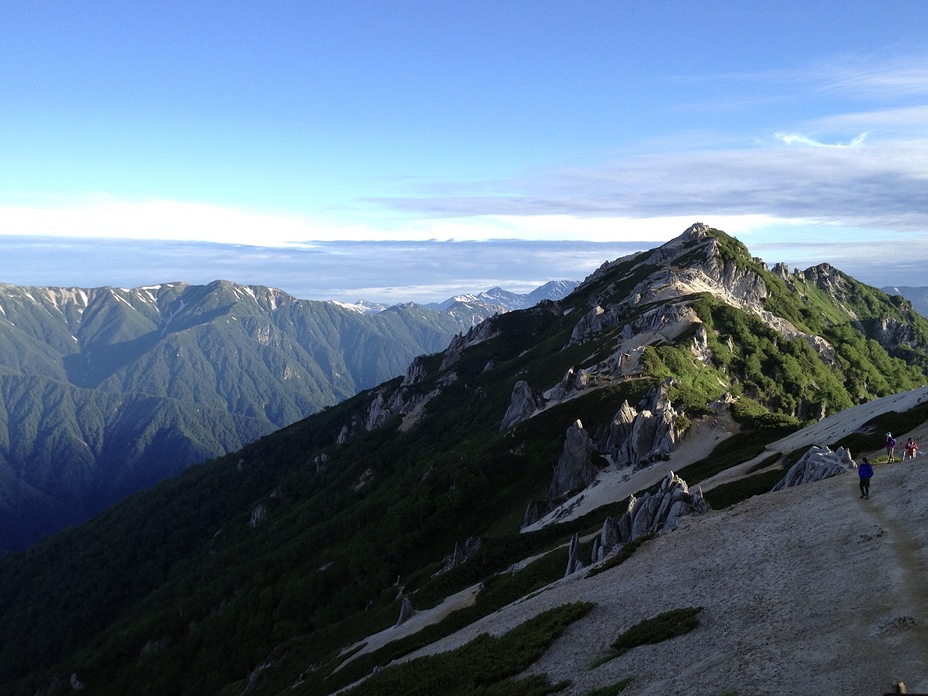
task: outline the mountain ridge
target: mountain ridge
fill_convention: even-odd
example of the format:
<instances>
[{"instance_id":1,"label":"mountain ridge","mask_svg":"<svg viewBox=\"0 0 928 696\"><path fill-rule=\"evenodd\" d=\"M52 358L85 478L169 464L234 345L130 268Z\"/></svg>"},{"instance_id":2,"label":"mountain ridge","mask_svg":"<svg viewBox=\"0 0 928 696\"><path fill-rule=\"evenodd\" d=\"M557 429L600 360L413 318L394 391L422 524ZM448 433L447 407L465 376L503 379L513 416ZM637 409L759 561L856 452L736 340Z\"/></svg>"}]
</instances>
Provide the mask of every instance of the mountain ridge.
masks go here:
<instances>
[{"instance_id":1,"label":"mountain ridge","mask_svg":"<svg viewBox=\"0 0 928 696\"><path fill-rule=\"evenodd\" d=\"M97 693L185 693L328 694L372 674L359 693L371 693L395 671L379 667L494 615L514 617L519 607L536 607L566 587L572 602L583 596L581 566L595 553L588 539L612 537L595 584L649 587L665 568L674 575L673 594L635 592L575 620L554 646L569 646L577 632L601 637L668 606L660 602L698 597L704 606L706 622L691 635L590 667L596 656L580 651L559 670L543 659L529 673L577 680L565 692L581 693L629 668L629 693L654 693L664 685L645 664L668 648L680 652L671 662L719 672L708 681L693 681L695 693L718 693L718 686L774 693L780 684L764 681L763 659L789 659L790 652L757 646L754 627L720 620L734 615L711 581L688 595L693 567L711 569L714 556L698 557L683 541L688 528L716 528L712 544L753 550L750 559L763 559L763 548L740 523L739 502L767 492L808 449L764 454L766 447L803 426L879 398L925 385L928 323L906 302L858 282L827 265L796 274L769 268L728 235L699 224L666 246L606 263L565 299L495 316L457 336L442 352L417 357L405 373L218 459L199 465L26 552L0 559L0 680L15 685L11 693L33 693L75 680ZM689 491L664 483L531 532L524 524L527 506L565 506L596 491L596 476L652 476L658 480L686 441L723 416L733 426L708 455L681 468ZM477 584L473 605L451 613L442 622L349 661L351 646L395 624L405 601L422 612ZM827 444L870 453L886 426L905 434L928 419L921 405L910 412L885 414ZM700 498L699 483L760 457L762 465L706 492L704 500L725 514L685 512L676 503ZM815 527L804 525L801 534L779 538L780 568L809 555ZM484 685L504 693L551 693L548 677L517 684L508 677L526 672L525 665ZM736 669L710 647L721 638L758 656L760 671ZM483 667L445 672L437 660L427 670L448 679L483 673ZM807 661L819 687L834 663ZM655 549L675 548L676 565L660 564ZM757 592L780 587L756 572ZM777 499L814 499L813 487ZM790 508L792 524L802 524L801 508ZM810 636L810 650L834 654ZM898 632L877 633L883 647ZM790 539L803 541L791 557ZM678 531L660 526L672 518Z\"/></svg>"},{"instance_id":2,"label":"mountain ridge","mask_svg":"<svg viewBox=\"0 0 928 696\"><path fill-rule=\"evenodd\" d=\"M443 349L455 334L501 309L478 304L443 312L408 304L365 314L330 303L299 300L282 290L218 280L203 286L174 282L131 289L31 287L0 284L0 386L4 399L0 414L0 488L20 491L0 501L0 551L23 548L40 536L82 520L124 496L180 472L185 466L225 453L406 370L413 356ZM65 480L77 487L68 491Z\"/></svg>"}]
</instances>

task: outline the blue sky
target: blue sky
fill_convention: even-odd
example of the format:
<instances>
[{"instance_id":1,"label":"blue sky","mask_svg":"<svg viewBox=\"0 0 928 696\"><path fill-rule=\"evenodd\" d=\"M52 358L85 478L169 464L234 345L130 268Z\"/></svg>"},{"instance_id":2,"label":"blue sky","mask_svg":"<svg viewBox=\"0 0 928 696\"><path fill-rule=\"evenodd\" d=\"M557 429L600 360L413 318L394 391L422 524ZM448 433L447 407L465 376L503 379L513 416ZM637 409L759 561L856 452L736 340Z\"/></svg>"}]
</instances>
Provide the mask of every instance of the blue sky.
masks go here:
<instances>
[{"instance_id":1,"label":"blue sky","mask_svg":"<svg viewBox=\"0 0 928 696\"><path fill-rule=\"evenodd\" d=\"M928 248L928 0L873 2L527 2L156 2L5 0L0 15L0 282L39 285L142 285L179 280L202 283L217 278L273 286L313 299L440 300L455 292L501 286L521 292L554 278L580 279L606 260L671 239L697 219L736 235L760 258L802 268L826 261L873 285L924 285Z\"/></svg>"}]
</instances>

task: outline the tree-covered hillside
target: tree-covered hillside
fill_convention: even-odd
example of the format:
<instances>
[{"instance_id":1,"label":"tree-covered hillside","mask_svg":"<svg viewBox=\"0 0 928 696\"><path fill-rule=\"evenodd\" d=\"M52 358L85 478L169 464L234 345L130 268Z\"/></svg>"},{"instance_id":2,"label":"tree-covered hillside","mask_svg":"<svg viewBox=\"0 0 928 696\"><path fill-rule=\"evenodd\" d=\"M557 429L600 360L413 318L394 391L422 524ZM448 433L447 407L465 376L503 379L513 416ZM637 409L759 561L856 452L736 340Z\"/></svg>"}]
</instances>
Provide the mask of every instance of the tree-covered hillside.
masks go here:
<instances>
[{"instance_id":1,"label":"tree-covered hillside","mask_svg":"<svg viewBox=\"0 0 928 696\"><path fill-rule=\"evenodd\" d=\"M47 533L83 520L124 496L181 471L186 466L236 449L257 438L403 372L416 355L442 350L453 336L493 312L476 304L443 312L407 304L368 314L333 303L299 300L278 290L218 281L204 287L178 283L129 290L21 287L0 284L0 550L21 549Z\"/></svg>"}]
</instances>

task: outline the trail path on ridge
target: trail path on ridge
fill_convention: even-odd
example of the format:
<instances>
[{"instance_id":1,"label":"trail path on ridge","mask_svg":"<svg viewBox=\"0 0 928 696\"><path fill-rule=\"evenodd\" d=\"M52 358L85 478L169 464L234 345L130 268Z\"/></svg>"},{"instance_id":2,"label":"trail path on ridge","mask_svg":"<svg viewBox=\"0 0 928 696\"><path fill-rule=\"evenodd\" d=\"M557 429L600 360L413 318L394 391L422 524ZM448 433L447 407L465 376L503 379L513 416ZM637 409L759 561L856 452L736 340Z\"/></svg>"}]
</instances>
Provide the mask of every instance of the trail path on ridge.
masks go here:
<instances>
[{"instance_id":1,"label":"trail path on ridge","mask_svg":"<svg viewBox=\"0 0 928 696\"><path fill-rule=\"evenodd\" d=\"M454 648L484 632L499 634L551 607L581 599L597 603L592 613L569 628L529 671L547 673L552 681L571 680L565 694L579 694L632 678L622 696L675 693L714 696L731 690L741 694L846 694L866 696L888 692L894 682L904 681L910 692L928 692L928 599L923 591L928 560L928 457L911 462L877 465L870 500L860 500L856 474L848 474L751 499L728 509L687 520L681 528L645 544L622 566L587 579L583 571L555 583L537 595L507 607L416 654L424 654ZM689 606L703 606L700 627L693 633L654 645L640 647L595 668L589 666L624 629L664 611Z\"/></svg>"},{"instance_id":2,"label":"trail path on ridge","mask_svg":"<svg viewBox=\"0 0 928 696\"><path fill-rule=\"evenodd\" d=\"M899 500L892 502L909 505L889 504L880 505L872 489L869 501L858 498L858 506L885 532L895 558L895 564L885 571L899 574L898 583L903 602L912 607L914 624L909 624L912 631L911 640L916 641L923 655L928 656L928 592L925 585L928 574L928 558L926 554L926 540L924 532L919 539L910 529L912 525L896 517L903 511L912 512L911 501ZM886 466L883 472L898 480L900 469L916 466L920 469L928 465L922 462ZM906 480L898 481L896 488L913 495L916 491L906 488ZM868 609L868 615L875 620L877 612ZM919 516L924 527L925 518L923 514ZM917 492L924 498L924 491Z\"/></svg>"}]
</instances>

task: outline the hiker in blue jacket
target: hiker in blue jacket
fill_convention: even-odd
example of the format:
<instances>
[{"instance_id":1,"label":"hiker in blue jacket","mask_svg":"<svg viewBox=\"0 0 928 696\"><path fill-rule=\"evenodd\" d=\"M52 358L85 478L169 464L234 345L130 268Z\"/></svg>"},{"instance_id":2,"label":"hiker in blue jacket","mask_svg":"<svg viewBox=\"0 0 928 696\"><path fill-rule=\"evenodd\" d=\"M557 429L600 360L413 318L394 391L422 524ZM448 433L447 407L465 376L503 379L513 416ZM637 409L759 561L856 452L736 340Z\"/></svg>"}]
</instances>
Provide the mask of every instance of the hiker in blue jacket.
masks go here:
<instances>
[{"instance_id":1,"label":"hiker in blue jacket","mask_svg":"<svg viewBox=\"0 0 928 696\"><path fill-rule=\"evenodd\" d=\"M861 498L869 499L869 494L870 480L873 475L873 469L867 458L863 457L863 463L858 467L859 479L859 485L861 493Z\"/></svg>"}]
</instances>

